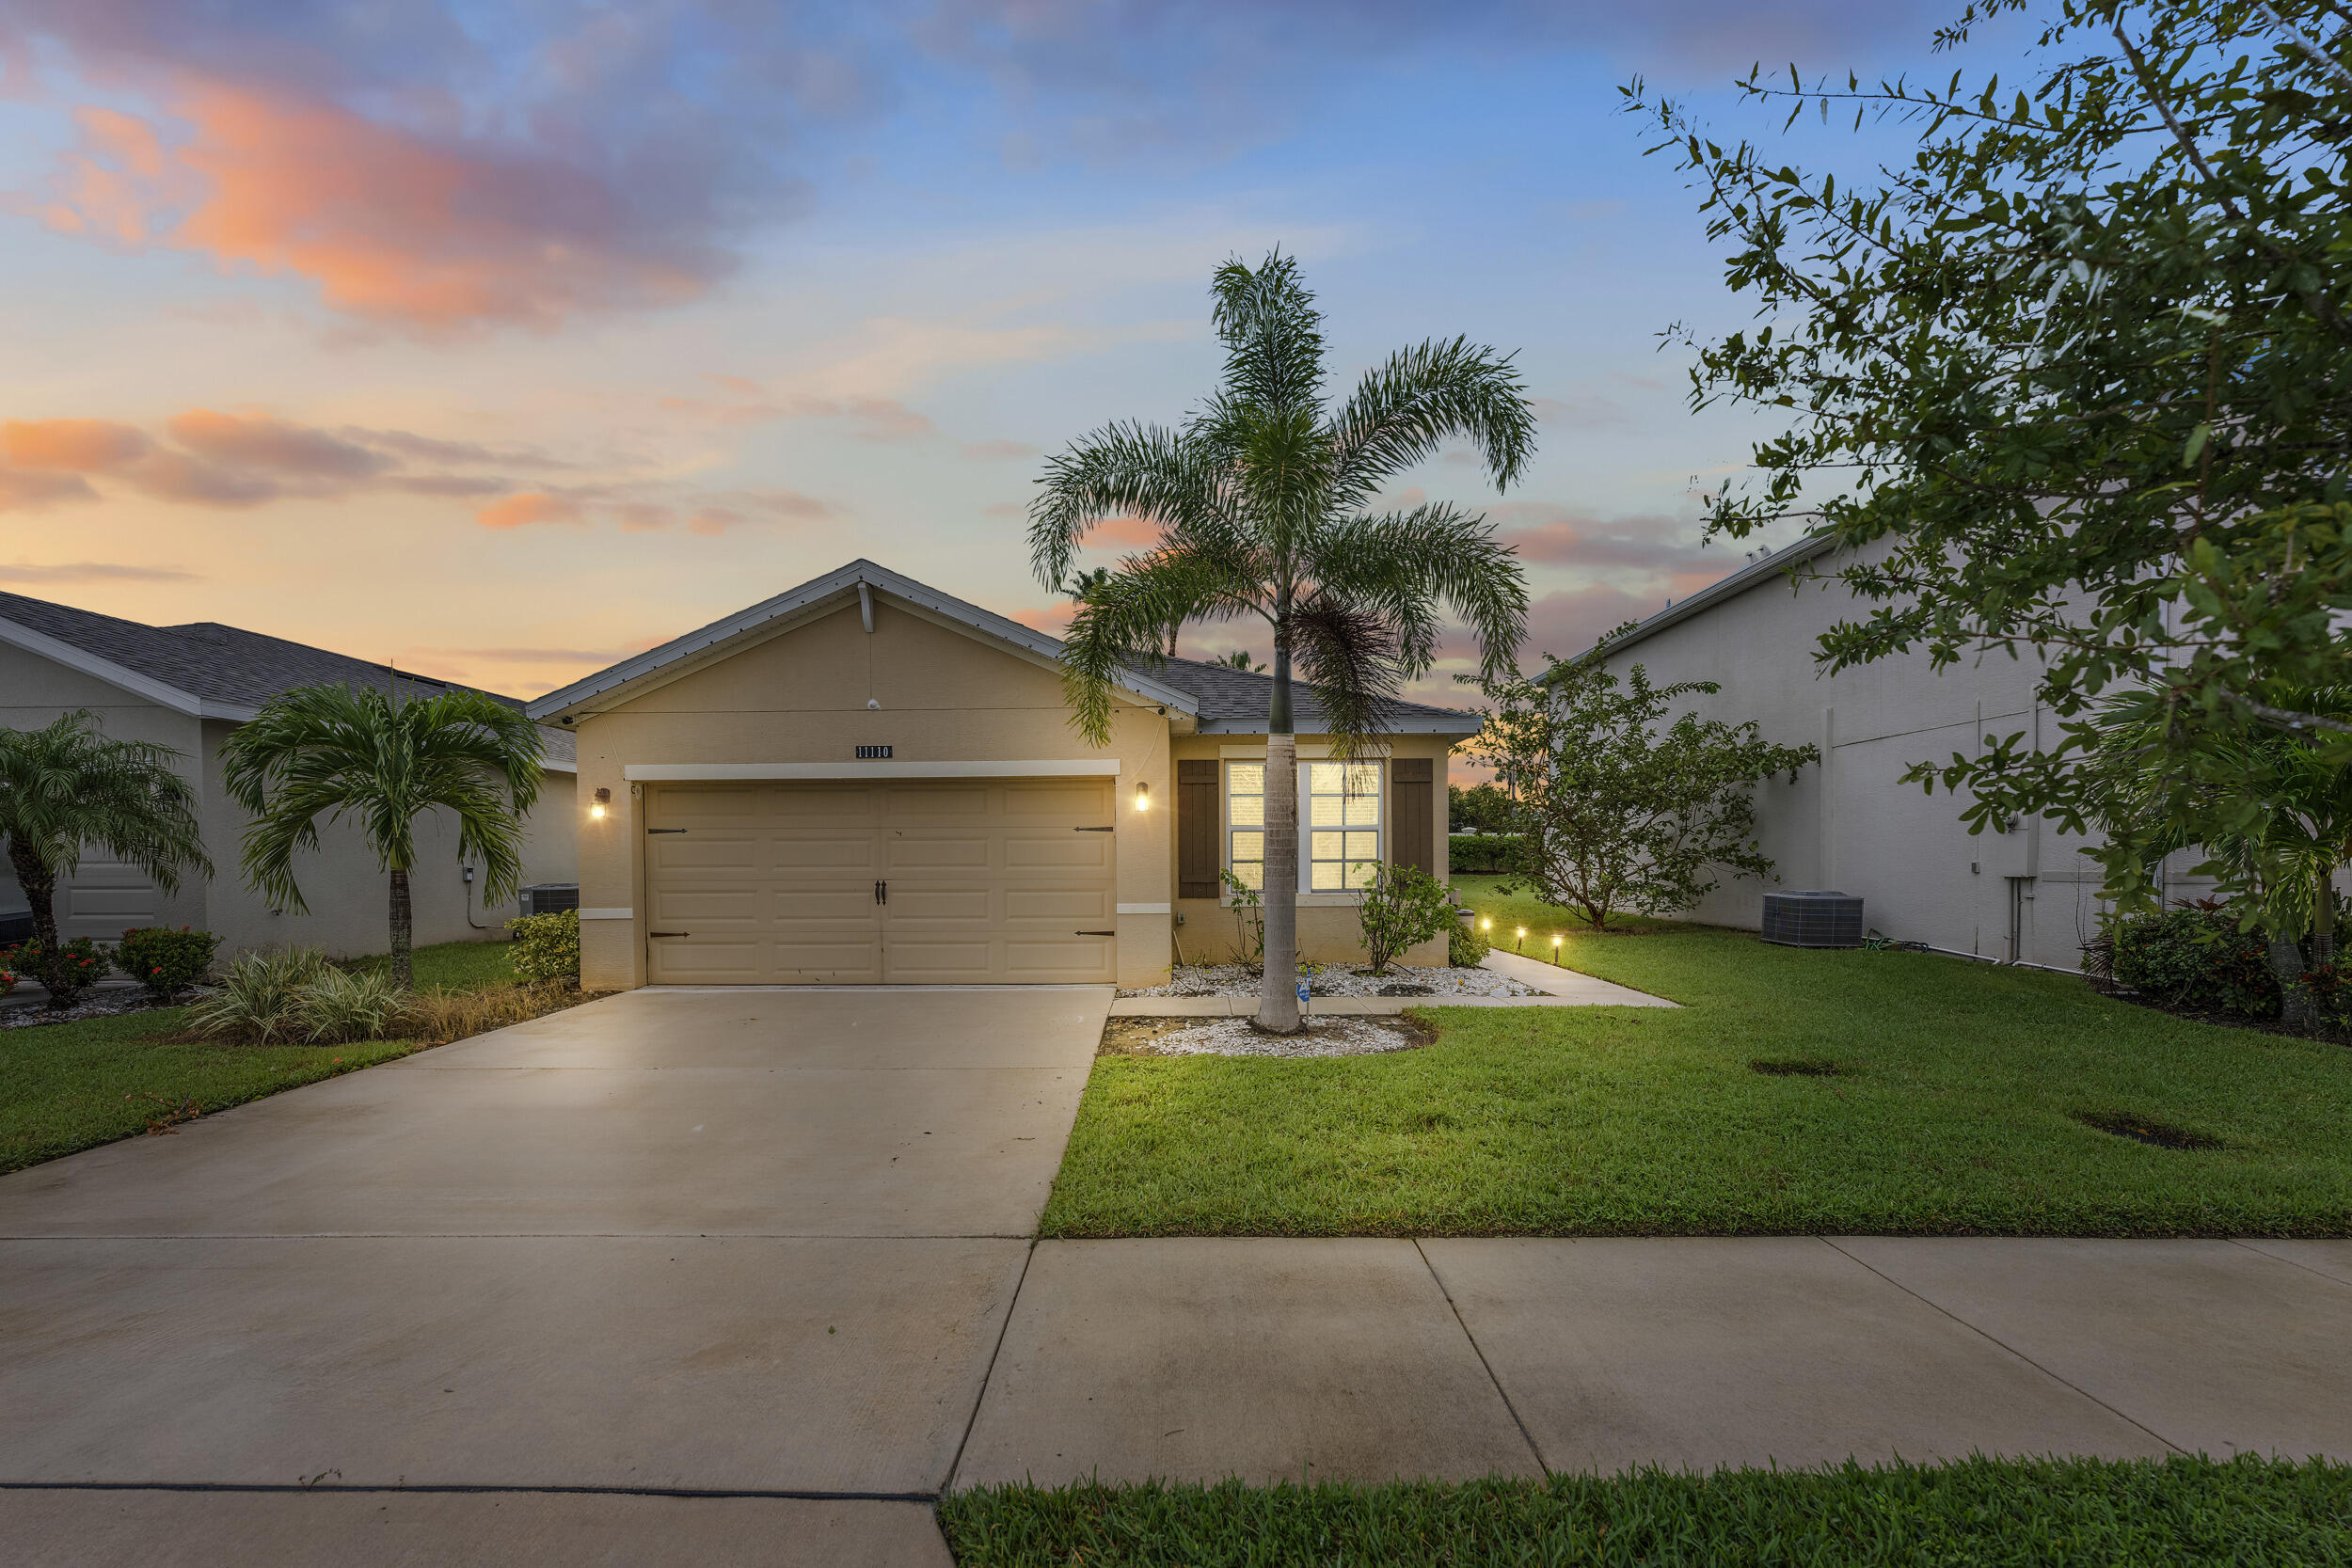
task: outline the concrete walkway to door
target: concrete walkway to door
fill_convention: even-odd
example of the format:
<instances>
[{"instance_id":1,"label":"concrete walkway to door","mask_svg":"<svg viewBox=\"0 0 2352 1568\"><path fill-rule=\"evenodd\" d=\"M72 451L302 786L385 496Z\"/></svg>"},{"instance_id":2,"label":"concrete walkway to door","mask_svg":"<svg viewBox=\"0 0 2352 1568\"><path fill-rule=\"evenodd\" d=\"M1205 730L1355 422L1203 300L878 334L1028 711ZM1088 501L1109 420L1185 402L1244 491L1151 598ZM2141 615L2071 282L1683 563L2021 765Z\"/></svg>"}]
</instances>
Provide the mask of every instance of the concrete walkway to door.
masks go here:
<instances>
[{"instance_id":1,"label":"concrete walkway to door","mask_svg":"<svg viewBox=\"0 0 2352 1568\"><path fill-rule=\"evenodd\" d=\"M0 1533L11 1562L945 1563L927 1500L946 1483L968 1430L1099 1038L1110 990L636 991L0 1179Z\"/></svg>"}]
</instances>

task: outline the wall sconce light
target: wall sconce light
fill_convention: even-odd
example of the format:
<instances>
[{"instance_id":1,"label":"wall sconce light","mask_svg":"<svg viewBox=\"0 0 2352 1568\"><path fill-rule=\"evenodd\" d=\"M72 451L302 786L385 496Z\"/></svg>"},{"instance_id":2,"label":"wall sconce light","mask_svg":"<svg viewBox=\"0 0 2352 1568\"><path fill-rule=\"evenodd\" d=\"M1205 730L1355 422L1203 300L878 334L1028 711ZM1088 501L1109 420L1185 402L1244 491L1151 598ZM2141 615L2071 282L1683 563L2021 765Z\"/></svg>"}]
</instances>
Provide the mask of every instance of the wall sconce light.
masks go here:
<instances>
[{"instance_id":1,"label":"wall sconce light","mask_svg":"<svg viewBox=\"0 0 2352 1568\"><path fill-rule=\"evenodd\" d=\"M1150 790L1148 782L1138 782L1136 785L1134 795L1134 809L1138 812L1144 812L1150 810Z\"/></svg>"},{"instance_id":2,"label":"wall sconce light","mask_svg":"<svg viewBox=\"0 0 2352 1568\"><path fill-rule=\"evenodd\" d=\"M610 787L600 787L596 790L594 800L589 811L591 818L601 819L606 816L611 797Z\"/></svg>"}]
</instances>

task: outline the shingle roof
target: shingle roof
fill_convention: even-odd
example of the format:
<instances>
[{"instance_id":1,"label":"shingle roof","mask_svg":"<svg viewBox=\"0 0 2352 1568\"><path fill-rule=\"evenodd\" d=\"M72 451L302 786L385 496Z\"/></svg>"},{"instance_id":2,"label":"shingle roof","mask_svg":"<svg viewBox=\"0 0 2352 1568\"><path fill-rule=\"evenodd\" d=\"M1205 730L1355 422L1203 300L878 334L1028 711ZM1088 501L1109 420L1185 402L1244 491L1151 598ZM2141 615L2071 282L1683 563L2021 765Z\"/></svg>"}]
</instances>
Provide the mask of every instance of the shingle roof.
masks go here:
<instances>
[{"instance_id":1,"label":"shingle roof","mask_svg":"<svg viewBox=\"0 0 2352 1568\"><path fill-rule=\"evenodd\" d=\"M1198 716L1203 730L1263 732L1267 716L1273 684L1271 676L1215 663L1170 657L1159 665L1143 667L1167 684L1193 695L1199 704ZM1390 722L1422 728L1451 721L1459 722L1465 734L1481 728L1480 716L1459 710L1398 701L1389 705ZM1295 723L1300 733L1320 733L1323 719L1302 689L1297 692Z\"/></svg>"},{"instance_id":2,"label":"shingle roof","mask_svg":"<svg viewBox=\"0 0 2352 1568\"><path fill-rule=\"evenodd\" d=\"M321 684L353 685L397 689L402 695L422 697L464 687L293 641L212 622L155 626L0 591L0 618L205 702L252 709L293 687ZM542 726L549 762L574 759L574 736ZM522 701L498 693L484 692L507 706L522 709Z\"/></svg>"}]
</instances>

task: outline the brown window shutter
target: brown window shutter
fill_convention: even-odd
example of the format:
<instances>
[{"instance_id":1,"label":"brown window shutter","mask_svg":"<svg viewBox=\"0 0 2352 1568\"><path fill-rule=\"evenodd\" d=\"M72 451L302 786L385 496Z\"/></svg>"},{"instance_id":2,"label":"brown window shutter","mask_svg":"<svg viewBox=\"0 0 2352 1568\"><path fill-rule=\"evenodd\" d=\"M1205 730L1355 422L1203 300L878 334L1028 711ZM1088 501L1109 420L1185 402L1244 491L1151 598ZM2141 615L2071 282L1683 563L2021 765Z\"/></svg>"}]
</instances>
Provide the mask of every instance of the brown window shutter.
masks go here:
<instances>
[{"instance_id":1,"label":"brown window shutter","mask_svg":"<svg viewBox=\"0 0 2352 1568\"><path fill-rule=\"evenodd\" d=\"M1177 765L1177 895L1182 898L1216 898L1219 893L1218 871L1222 863L1217 841L1221 812L1218 792L1219 764L1215 760L1180 760Z\"/></svg>"},{"instance_id":2,"label":"brown window shutter","mask_svg":"<svg viewBox=\"0 0 2352 1568\"><path fill-rule=\"evenodd\" d=\"M1392 844L1390 859L1396 863L1408 865L1433 876L1438 874L1434 825L1434 764L1430 758L1397 758L1391 761Z\"/></svg>"}]
</instances>

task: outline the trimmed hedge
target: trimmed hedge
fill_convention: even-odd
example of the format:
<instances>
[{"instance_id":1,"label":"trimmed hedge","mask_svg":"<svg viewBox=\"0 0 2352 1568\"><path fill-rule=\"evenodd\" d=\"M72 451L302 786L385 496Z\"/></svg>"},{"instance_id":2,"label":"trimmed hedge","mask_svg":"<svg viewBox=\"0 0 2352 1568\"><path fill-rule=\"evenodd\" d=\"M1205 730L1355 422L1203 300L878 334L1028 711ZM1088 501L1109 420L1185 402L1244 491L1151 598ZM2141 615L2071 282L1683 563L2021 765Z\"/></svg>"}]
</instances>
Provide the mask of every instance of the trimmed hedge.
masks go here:
<instances>
[{"instance_id":1,"label":"trimmed hedge","mask_svg":"<svg viewBox=\"0 0 2352 1568\"><path fill-rule=\"evenodd\" d=\"M1522 839L1517 834L1455 834L1449 837L1449 863L1452 874L1500 874L1509 871Z\"/></svg>"},{"instance_id":2,"label":"trimmed hedge","mask_svg":"<svg viewBox=\"0 0 2352 1568\"><path fill-rule=\"evenodd\" d=\"M164 927L126 928L117 946L113 961L123 974L139 982L157 1001L167 1001L207 975L221 940L216 934L184 927L175 929Z\"/></svg>"},{"instance_id":3,"label":"trimmed hedge","mask_svg":"<svg viewBox=\"0 0 2352 1568\"><path fill-rule=\"evenodd\" d=\"M514 919L507 927L515 934L511 960L516 976L526 982L577 981L580 966L579 914L576 909Z\"/></svg>"}]
</instances>

